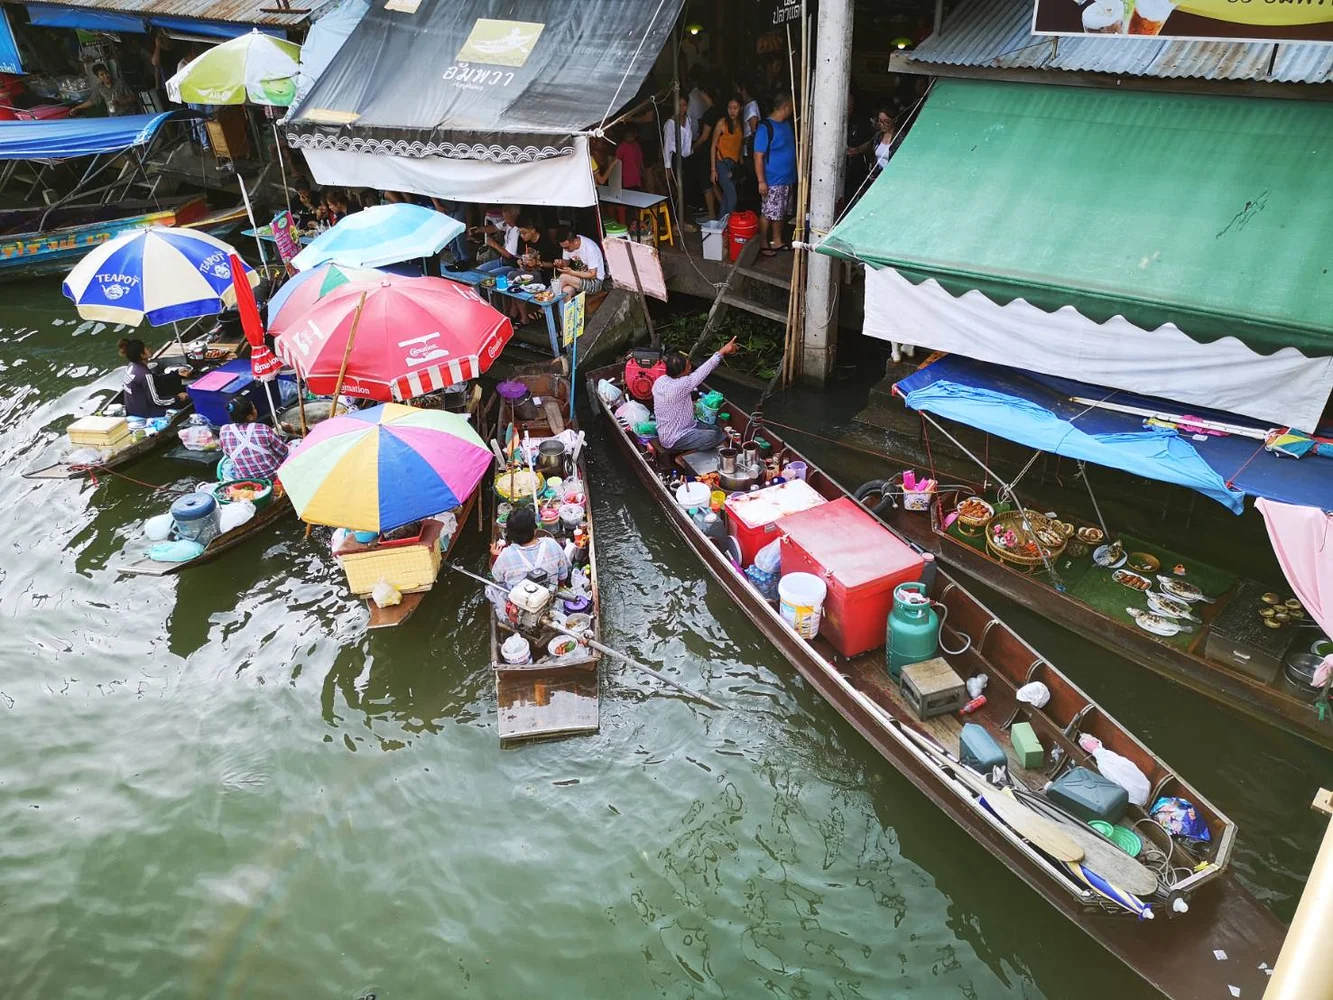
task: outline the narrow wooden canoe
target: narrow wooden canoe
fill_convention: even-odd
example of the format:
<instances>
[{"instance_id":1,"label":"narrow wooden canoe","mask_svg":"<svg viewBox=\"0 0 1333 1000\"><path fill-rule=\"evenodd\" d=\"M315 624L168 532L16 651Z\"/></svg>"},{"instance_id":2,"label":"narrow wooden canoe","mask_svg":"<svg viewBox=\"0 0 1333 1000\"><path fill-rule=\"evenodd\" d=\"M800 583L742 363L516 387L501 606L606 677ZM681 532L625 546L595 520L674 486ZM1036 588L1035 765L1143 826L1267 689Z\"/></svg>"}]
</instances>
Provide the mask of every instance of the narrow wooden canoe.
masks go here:
<instances>
[{"instance_id":1,"label":"narrow wooden canoe","mask_svg":"<svg viewBox=\"0 0 1333 1000\"><path fill-rule=\"evenodd\" d=\"M81 478L126 466L151 453L164 449L176 441L180 430L193 411L193 403L185 403L175 413L166 427L155 434L147 436L119 450L95 464L59 462L32 468L22 474L24 478L38 480L64 480ZM164 361L180 355L174 339L161 346L152 356L153 361ZM215 359L219 364L232 360L248 351L248 343L241 340L239 350L229 350L226 356ZM118 390L93 412L101 413L107 406L123 403L123 390Z\"/></svg>"},{"instance_id":2,"label":"narrow wooden canoe","mask_svg":"<svg viewBox=\"0 0 1333 1000\"><path fill-rule=\"evenodd\" d=\"M941 506L953 507L948 495L936 499L929 514L880 508L888 524L922 548L935 554L942 562L1067 629L1173 681L1246 714L1328 748L1333 748L1333 720L1321 721L1313 702L1295 695L1280 671L1271 683L1241 673L1202 655L1207 624L1187 651L1162 642L1142 630L1128 626L1034 577L998 562L942 530ZM1220 611L1230 593L1214 606L1202 609L1209 620Z\"/></svg>"},{"instance_id":3,"label":"narrow wooden canoe","mask_svg":"<svg viewBox=\"0 0 1333 1000\"><path fill-rule=\"evenodd\" d=\"M496 684L499 735L502 745L597 732L600 724L599 667L602 653L586 647L576 659L554 663L535 662L521 666L504 663L498 651L503 634L492 611L491 618L491 662ZM535 398L543 400L536 419L529 421L512 420L507 408L496 414L500 435L512 421L520 437L527 432L534 441L552 436L567 427L578 428L563 416L569 412L569 383L565 378L552 375L519 376ZM600 599L597 586L595 539L590 501L587 505L588 570L593 598L593 638L601 640ZM575 470L587 496L588 481L582 453ZM491 517L493 543L503 535ZM546 650L533 649L534 658L546 656Z\"/></svg>"},{"instance_id":4,"label":"narrow wooden canoe","mask_svg":"<svg viewBox=\"0 0 1333 1000\"><path fill-rule=\"evenodd\" d=\"M647 490L659 501L665 516L714 577L818 693L949 817L1052 905L1161 992L1172 998L1231 997L1230 985L1242 989L1242 996L1261 996L1267 980L1260 964L1274 964L1285 932L1280 922L1228 870L1237 832L1233 823L988 609L943 572L936 572L930 595L948 611L942 635L952 649L962 647L964 635L972 640L965 652L945 658L961 677L987 673L987 705L966 720L983 725L1007 751L1010 723L1028 720L1046 748L1060 747L1059 759L1048 753L1043 769L1029 771L1011 754L1008 769L1016 784L1035 792L1073 763L1096 770L1096 765L1074 740L1081 734L1095 735L1105 746L1132 760L1150 780L1152 801L1161 794L1188 799L1210 826L1212 846L1200 857L1170 839L1140 808L1130 806L1134 830L1179 870L1175 883L1150 899L1157 918L1148 922L1112 907L979 803L972 786L923 744L939 745L956 754L962 721L954 714L918 721L886 671L883 648L849 659L840 657L822 637L809 642L796 634L724 553L697 529L673 500L638 440L607 416L610 435ZM809 484L828 500L850 496L838 483L768 429L763 429L776 454L807 463ZM1042 710L1017 701L1016 688L1037 679L1049 687L1051 699ZM589 397L596 404L595 384L602 378L621 385L621 371L614 366L588 373ZM730 424L743 434L749 429L749 416L729 400ZM1174 915L1171 903L1177 896L1187 899L1188 912ZM1228 961L1218 961L1214 949L1225 951Z\"/></svg>"},{"instance_id":5,"label":"narrow wooden canoe","mask_svg":"<svg viewBox=\"0 0 1333 1000\"><path fill-rule=\"evenodd\" d=\"M266 530L274 523L293 512L290 501L284 495L257 512L252 519L214 538L200 555L193 559L177 563L166 563L143 559L116 568L117 572L129 575L159 577L179 574L186 570L207 564Z\"/></svg>"},{"instance_id":6,"label":"narrow wooden canoe","mask_svg":"<svg viewBox=\"0 0 1333 1000\"><path fill-rule=\"evenodd\" d=\"M368 629L378 629L398 626L404 622L416 611L430 590L429 589L401 594L403 599L397 604L381 608L372 598L365 598L365 602L370 614ZM441 566L448 562L455 547L464 530L470 523L472 514L477 504L477 492L473 492L462 505L453 511L457 522L457 528L450 538L441 557Z\"/></svg>"}]
</instances>

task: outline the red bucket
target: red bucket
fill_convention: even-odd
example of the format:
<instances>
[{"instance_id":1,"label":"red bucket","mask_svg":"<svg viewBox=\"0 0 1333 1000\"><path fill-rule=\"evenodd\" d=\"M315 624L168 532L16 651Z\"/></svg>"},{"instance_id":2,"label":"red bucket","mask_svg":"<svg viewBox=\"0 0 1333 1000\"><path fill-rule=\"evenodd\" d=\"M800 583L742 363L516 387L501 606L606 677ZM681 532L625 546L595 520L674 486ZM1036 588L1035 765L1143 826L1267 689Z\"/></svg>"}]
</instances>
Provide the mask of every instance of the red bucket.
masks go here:
<instances>
[{"instance_id":1,"label":"red bucket","mask_svg":"<svg viewBox=\"0 0 1333 1000\"><path fill-rule=\"evenodd\" d=\"M728 218L727 231L727 241L731 261L736 261L747 242L758 234L759 226L759 219L756 213L750 211L732 212Z\"/></svg>"}]
</instances>

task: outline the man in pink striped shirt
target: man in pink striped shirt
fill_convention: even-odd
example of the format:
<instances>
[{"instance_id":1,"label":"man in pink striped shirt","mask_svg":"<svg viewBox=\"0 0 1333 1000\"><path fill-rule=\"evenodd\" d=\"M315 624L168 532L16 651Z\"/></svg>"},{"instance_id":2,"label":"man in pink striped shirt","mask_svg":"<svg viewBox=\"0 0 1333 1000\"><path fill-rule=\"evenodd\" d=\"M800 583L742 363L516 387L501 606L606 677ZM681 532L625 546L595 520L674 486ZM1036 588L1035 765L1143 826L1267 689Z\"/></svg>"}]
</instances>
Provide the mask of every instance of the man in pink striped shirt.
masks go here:
<instances>
[{"instance_id":1,"label":"man in pink striped shirt","mask_svg":"<svg viewBox=\"0 0 1333 1000\"><path fill-rule=\"evenodd\" d=\"M695 420L692 392L713 372L724 357L736 352L737 346L734 337L709 359L693 371L687 356L680 353L672 353L666 357L666 374L653 384L654 413L657 429L657 437L663 446L673 451L688 451L705 450L719 446L725 439L725 433L716 427Z\"/></svg>"}]
</instances>

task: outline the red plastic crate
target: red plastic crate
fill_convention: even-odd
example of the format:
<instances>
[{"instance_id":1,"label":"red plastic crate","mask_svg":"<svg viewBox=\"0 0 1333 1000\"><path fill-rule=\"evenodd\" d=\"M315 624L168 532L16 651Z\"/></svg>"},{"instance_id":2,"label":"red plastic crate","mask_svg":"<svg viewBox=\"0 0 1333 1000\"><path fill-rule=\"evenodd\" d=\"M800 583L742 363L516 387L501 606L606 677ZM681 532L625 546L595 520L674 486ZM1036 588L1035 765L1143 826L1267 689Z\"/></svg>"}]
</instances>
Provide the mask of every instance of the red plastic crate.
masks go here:
<instances>
[{"instance_id":1,"label":"red plastic crate","mask_svg":"<svg viewBox=\"0 0 1333 1000\"><path fill-rule=\"evenodd\" d=\"M750 566L759 550L779 537L776 524L781 518L828 502L804 480L795 480L728 498L725 505L729 531L740 547L742 568Z\"/></svg>"},{"instance_id":2,"label":"red plastic crate","mask_svg":"<svg viewBox=\"0 0 1333 1000\"><path fill-rule=\"evenodd\" d=\"M852 499L844 497L813 509L784 517L776 523L783 536L781 573L807 572L819 576L828 586L819 633L843 656L855 656L884 645L887 617L892 608L893 590L900 583L920 580L924 563L922 556L881 524Z\"/></svg>"}]
</instances>

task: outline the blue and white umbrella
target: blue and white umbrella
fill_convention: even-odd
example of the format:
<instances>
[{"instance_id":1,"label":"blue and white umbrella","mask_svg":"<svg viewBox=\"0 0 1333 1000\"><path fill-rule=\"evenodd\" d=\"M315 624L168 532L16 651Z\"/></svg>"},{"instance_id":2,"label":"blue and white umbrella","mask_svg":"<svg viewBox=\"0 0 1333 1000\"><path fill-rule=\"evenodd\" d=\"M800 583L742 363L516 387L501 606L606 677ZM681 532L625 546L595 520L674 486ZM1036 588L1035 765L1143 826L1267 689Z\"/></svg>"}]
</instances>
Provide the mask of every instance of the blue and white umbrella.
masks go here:
<instances>
[{"instance_id":1,"label":"blue and white umbrella","mask_svg":"<svg viewBox=\"0 0 1333 1000\"><path fill-rule=\"evenodd\" d=\"M229 259L236 251L230 245L203 232L179 228L154 227L127 232L97 247L72 269L62 285L63 293L75 303L78 314L84 319L137 326L146 318L155 326L218 313L236 302ZM259 283L259 275L246 264L245 272L252 287Z\"/></svg>"},{"instance_id":2,"label":"blue and white umbrella","mask_svg":"<svg viewBox=\"0 0 1333 1000\"><path fill-rule=\"evenodd\" d=\"M356 267L377 267L401 261L432 256L461 234L465 227L452 217L425 207L407 203L396 203L372 207L349 215L313 241L293 258L292 264L299 271L329 262Z\"/></svg>"}]
</instances>

